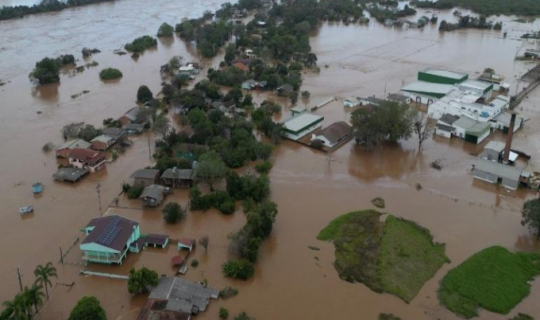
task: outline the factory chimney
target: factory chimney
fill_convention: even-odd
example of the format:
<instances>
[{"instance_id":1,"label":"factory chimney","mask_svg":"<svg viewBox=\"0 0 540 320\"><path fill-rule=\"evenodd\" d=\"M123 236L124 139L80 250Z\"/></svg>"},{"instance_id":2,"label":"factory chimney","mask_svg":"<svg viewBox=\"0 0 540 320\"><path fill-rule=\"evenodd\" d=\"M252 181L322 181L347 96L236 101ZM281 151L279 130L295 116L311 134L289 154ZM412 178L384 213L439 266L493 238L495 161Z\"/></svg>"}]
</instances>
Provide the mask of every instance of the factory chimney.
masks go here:
<instances>
[{"instance_id":1,"label":"factory chimney","mask_svg":"<svg viewBox=\"0 0 540 320\"><path fill-rule=\"evenodd\" d=\"M516 113L512 111L506 111L511 113L511 118L508 130L506 143L504 153L503 163L508 165L509 161L509 158L511 147L513 137L514 129L516 118Z\"/></svg>"}]
</instances>

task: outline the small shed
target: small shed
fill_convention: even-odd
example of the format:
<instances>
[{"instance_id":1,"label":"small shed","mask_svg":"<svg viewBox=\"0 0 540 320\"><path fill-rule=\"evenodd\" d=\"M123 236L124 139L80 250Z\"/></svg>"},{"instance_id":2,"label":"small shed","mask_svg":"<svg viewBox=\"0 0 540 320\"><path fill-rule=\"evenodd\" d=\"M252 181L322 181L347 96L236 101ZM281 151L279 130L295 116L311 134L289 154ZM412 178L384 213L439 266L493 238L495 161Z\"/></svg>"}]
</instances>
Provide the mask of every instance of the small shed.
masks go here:
<instances>
[{"instance_id":1,"label":"small shed","mask_svg":"<svg viewBox=\"0 0 540 320\"><path fill-rule=\"evenodd\" d=\"M191 238L188 238L184 237L178 240L178 250L185 249L189 250L189 252L191 252L195 246L195 240Z\"/></svg>"},{"instance_id":2,"label":"small shed","mask_svg":"<svg viewBox=\"0 0 540 320\"><path fill-rule=\"evenodd\" d=\"M484 148L484 149L481 155L481 158L492 161L499 162L500 159L505 148L505 143L497 141L490 141Z\"/></svg>"},{"instance_id":3,"label":"small shed","mask_svg":"<svg viewBox=\"0 0 540 320\"><path fill-rule=\"evenodd\" d=\"M142 122L139 118L139 113L143 110L139 107L134 107L129 110L119 119L121 124L124 125L134 123L138 123Z\"/></svg>"},{"instance_id":4,"label":"small shed","mask_svg":"<svg viewBox=\"0 0 540 320\"><path fill-rule=\"evenodd\" d=\"M351 126L344 121L340 121L332 124L319 132L319 133L312 135L311 141L320 140L326 147L331 148L335 147L345 141L350 137L352 130Z\"/></svg>"},{"instance_id":5,"label":"small shed","mask_svg":"<svg viewBox=\"0 0 540 320\"><path fill-rule=\"evenodd\" d=\"M170 168L166 170L161 176L161 178L163 185L173 187L184 187L189 188L193 186L193 169L177 169L175 166L174 168Z\"/></svg>"},{"instance_id":6,"label":"small shed","mask_svg":"<svg viewBox=\"0 0 540 320\"><path fill-rule=\"evenodd\" d=\"M155 184L149 186L144 189L139 199L141 199L142 205L144 207L158 207L162 202L164 198L164 189L162 186L156 185Z\"/></svg>"},{"instance_id":7,"label":"small shed","mask_svg":"<svg viewBox=\"0 0 540 320\"><path fill-rule=\"evenodd\" d=\"M130 177L130 185L135 186L135 185L139 185L145 187L155 184L159 183L159 177L160 171L155 169L141 169L132 173Z\"/></svg>"}]
</instances>

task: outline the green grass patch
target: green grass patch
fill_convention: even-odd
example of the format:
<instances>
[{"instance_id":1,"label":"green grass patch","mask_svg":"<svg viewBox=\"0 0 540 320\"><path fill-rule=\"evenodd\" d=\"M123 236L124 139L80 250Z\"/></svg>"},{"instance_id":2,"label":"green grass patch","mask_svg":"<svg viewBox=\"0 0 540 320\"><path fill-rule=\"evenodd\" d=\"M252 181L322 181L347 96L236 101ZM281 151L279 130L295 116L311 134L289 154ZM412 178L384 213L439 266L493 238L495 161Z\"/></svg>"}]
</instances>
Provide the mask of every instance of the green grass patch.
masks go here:
<instances>
[{"instance_id":1,"label":"green grass patch","mask_svg":"<svg viewBox=\"0 0 540 320\"><path fill-rule=\"evenodd\" d=\"M379 277L385 290L386 291L399 297L405 301L410 302L420 290L424 283L433 277L439 268L446 262L450 262L445 253L445 244L433 243L433 237L428 230L414 223L403 219L399 219L391 215L386 220L385 227L380 250L380 260Z\"/></svg>"},{"instance_id":2,"label":"green grass patch","mask_svg":"<svg viewBox=\"0 0 540 320\"><path fill-rule=\"evenodd\" d=\"M458 315L468 318L477 316L479 307L487 310L501 314L507 314L530 293L530 285L527 283L540 273L540 254L528 253L512 253L503 247L495 246L483 250L475 254L457 267L449 271L442 281L439 291L439 299L443 305Z\"/></svg>"},{"instance_id":3,"label":"green grass patch","mask_svg":"<svg viewBox=\"0 0 540 320\"><path fill-rule=\"evenodd\" d=\"M376 292L387 292L395 295L407 302L411 301L422 287L448 259L444 254L445 245L433 243L432 237L428 230L412 222L389 215L385 223L380 221L381 213L374 210L366 210L348 213L333 220L319 234L317 238L324 241L333 241L336 250L335 255L336 259L334 265L340 277L344 280L351 282L362 282L372 290Z\"/></svg>"}]
</instances>

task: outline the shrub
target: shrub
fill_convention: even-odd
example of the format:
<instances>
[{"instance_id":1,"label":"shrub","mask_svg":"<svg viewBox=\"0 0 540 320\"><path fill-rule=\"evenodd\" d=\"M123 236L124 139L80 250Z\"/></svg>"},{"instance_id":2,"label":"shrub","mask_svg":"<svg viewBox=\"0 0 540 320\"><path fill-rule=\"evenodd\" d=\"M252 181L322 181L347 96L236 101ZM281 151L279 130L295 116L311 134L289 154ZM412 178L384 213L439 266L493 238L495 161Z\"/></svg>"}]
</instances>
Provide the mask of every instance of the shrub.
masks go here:
<instances>
[{"instance_id":1,"label":"shrub","mask_svg":"<svg viewBox=\"0 0 540 320\"><path fill-rule=\"evenodd\" d=\"M127 183L123 183L122 186L122 190L125 194L126 193L131 189L131 186Z\"/></svg>"},{"instance_id":2,"label":"shrub","mask_svg":"<svg viewBox=\"0 0 540 320\"><path fill-rule=\"evenodd\" d=\"M196 259L194 259L191 263L191 267L196 268L198 267L199 263L200 262Z\"/></svg>"},{"instance_id":3,"label":"shrub","mask_svg":"<svg viewBox=\"0 0 540 320\"><path fill-rule=\"evenodd\" d=\"M127 193L129 199L135 199L139 198L144 190L144 187L141 185L133 185L135 186L130 187Z\"/></svg>"},{"instance_id":4,"label":"shrub","mask_svg":"<svg viewBox=\"0 0 540 320\"><path fill-rule=\"evenodd\" d=\"M257 164L256 164L255 168L258 173L263 174L268 174L272 167L272 163L270 161L266 160L262 162Z\"/></svg>"},{"instance_id":5,"label":"shrub","mask_svg":"<svg viewBox=\"0 0 540 320\"><path fill-rule=\"evenodd\" d=\"M178 203L170 202L165 205L165 206L163 210L163 214L164 220L168 223L175 223L184 218L185 216L185 212Z\"/></svg>"},{"instance_id":6,"label":"shrub","mask_svg":"<svg viewBox=\"0 0 540 320\"><path fill-rule=\"evenodd\" d=\"M236 320L254 320L256 319L250 316L245 312L243 312L241 313L233 319Z\"/></svg>"},{"instance_id":7,"label":"shrub","mask_svg":"<svg viewBox=\"0 0 540 320\"><path fill-rule=\"evenodd\" d=\"M227 309L222 307L221 307L219 311L219 318L222 319L227 319L229 314Z\"/></svg>"},{"instance_id":8,"label":"shrub","mask_svg":"<svg viewBox=\"0 0 540 320\"><path fill-rule=\"evenodd\" d=\"M99 301L96 297L90 296L85 296L77 302L70 315L68 320L106 320L106 314L104 310L101 306Z\"/></svg>"},{"instance_id":9,"label":"shrub","mask_svg":"<svg viewBox=\"0 0 540 320\"><path fill-rule=\"evenodd\" d=\"M121 71L117 69L113 68L106 68L101 71L99 75L102 80L112 80L121 78L123 75Z\"/></svg>"},{"instance_id":10,"label":"shrub","mask_svg":"<svg viewBox=\"0 0 540 320\"><path fill-rule=\"evenodd\" d=\"M246 260L230 260L222 265L222 269L225 276L228 277L237 279L246 280L253 276L254 272L254 268L252 263Z\"/></svg>"},{"instance_id":11,"label":"shrub","mask_svg":"<svg viewBox=\"0 0 540 320\"><path fill-rule=\"evenodd\" d=\"M40 85L59 82L60 80L59 76L59 72L60 66L55 59L47 58L47 57L36 63L36 65L32 72L31 71L30 78L37 79Z\"/></svg>"},{"instance_id":12,"label":"shrub","mask_svg":"<svg viewBox=\"0 0 540 320\"><path fill-rule=\"evenodd\" d=\"M150 36L143 36L138 38L137 38L132 42L125 45L125 49L128 51L135 53L139 53L149 48L157 46L157 40L154 38Z\"/></svg>"},{"instance_id":13,"label":"shrub","mask_svg":"<svg viewBox=\"0 0 540 320\"><path fill-rule=\"evenodd\" d=\"M235 288L230 286L227 286L219 292L219 297L223 299L227 299L233 297L237 295L239 291Z\"/></svg>"},{"instance_id":14,"label":"shrub","mask_svg":"<svg viewBox=\"0 0 540 320\"><path fill-rule=\"evenodd\" d=\"M160 27L157 34L158 37L169 37L173 36L174 30L174 28L170 25L167 23L163 23Z\"/></svg>"}]
</instances>

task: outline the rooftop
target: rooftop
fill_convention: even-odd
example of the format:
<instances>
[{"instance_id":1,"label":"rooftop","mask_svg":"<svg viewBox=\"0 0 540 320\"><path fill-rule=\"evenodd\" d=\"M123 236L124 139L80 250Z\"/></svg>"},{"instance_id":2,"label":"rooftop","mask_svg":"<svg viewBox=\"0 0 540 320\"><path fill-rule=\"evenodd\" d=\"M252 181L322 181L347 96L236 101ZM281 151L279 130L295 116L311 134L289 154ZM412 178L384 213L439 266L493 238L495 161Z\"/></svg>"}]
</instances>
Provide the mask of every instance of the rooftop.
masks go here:
<instances>
[{"instance_id":1,"label":"rooftop","mask_svg":"<svg viewBox=\"0 0 540 320\"><path fill-rule=\"evenodd\" d=\"M98 151L91 150L87 149L76 148L71 151L69 158L70 157L71 159L75 159L79 161L88 163L89 164L95 164L105 159L105 153Z\"/></svg>"},{"instance_id":2,"label":"rooftop","mask_svg":"<svg viewBox=\"0 0 540 320\"><path fill-rule=\"evenodd\" d=\"M162 174L161 178L172 179L190 180L193 176L193 170L191 169L185 169L169 168Z\"/></svg>"},{"instance_id":3,"label":"rooftop","mask_svg":"<svg viewBox=\"0 0 540 320\"><path fill-rule=\"evenodd\" d=\"M485 91L493 88L493 84L488 82L481 81L475 80L467 80L463 82L458 85L470 89L478 90L483 92Z\"/></svg>"},{"instance_id":4,"label":"rooftop","mask_svg":"<svg viewBox=\"0 0 540 320\"><path fill-rule=\"evenodd\" d=\"M291 118L283 123L285 129L295 132L297 132L305 128L305 127L321 121L325 118L324 117L309 113L303 113Z\"/></svg>"},{"instance_id":5,"label":"rooftop","mask_svg":"<svg viewBox=\"0 0 540 320\"><path fill-rule=\"evenodd\" d=\"M108 136L116 140L123 136L125 133L124 129L111 127L112 128L105 128L102 130L104 135Z\"/></svg>"},{"instance_id":6,"label":"rooftop","mask_svg":"<svg viewBox=\"0 0 540 320\"><path fill-rule=\"evenodd\" d=\"M438 94L446 95L454 89L454 85L433 83L422 81L415 81L403 87L401 91L420 92Z\"/></svg>"},{"instance_id":7,"label":"rooftop","mask_svg":"<svg viewBox=\"0 0 540 320\"><path fill-rule=\"evenodd\" d=\"M482 159L477 159L474 164L474 169L476 169L493 174L499 177L507 179L514 181L518 181L522 173L523 169L517 167L505 165L500 163Z\"/></svg>"},{"instance_id":8,"label":"rooftop","mask_svg":"<svg viewBox=\"0 0 540 320\"><path fill-rule=\"evenodd\" d=\"M456 115L447 114L443 114L439 120L440 121L450 125L457 121L460 117Z\"/></svg>"},{"instance_id":9,"label":"rooftop","mask_svg":"<svg viewBox=\"0 0 540 320\"><path fill-rule=\"evenodd\" d=\"M486 149L492 150L499 153L501 153L505 148L505 143L498 141L491 141L483 148Z\"/></svg>"},{"instance_id":10,"label":"rooftop","mask_svg":"<svg viewBox=\"0 0 540 320\"><path fill-rule=\"evenodd\" d=\"M69 149L73 149L77 148L86 149L90 148L91 144L81 139L74 139L76 140L71 140L66 142L56 149L56 150Z\"/></svg>"},{"instance_id":11,"label":"rooftop","mask_svg":"<svg viewBox=\"0 0 540 320\"><path fill-rule=\"evenodd\" d=\"M219 293L217 290L206 287L198 283L188 281L182 278L174 277L162 277L159 282L158 286L153 289L148 299L150 299L167 301L164 310L179 312L184 312L189 314L198 312L199 311L205 311L209 303L211 298L216 299Z\"/></svg>"},{"instance_id":12,"label":"rooftop","mask_svg":"<svg viewBox=\"0 0 540 320\"><path fill-rule=\"evenodd\" d=\"M163 199L163 186L153 184L145 188L139 198L141 199L146 198L157 199L155 200L162 201Z\"/></svg>"},{"instance_id":13,"label":"rooftop","mask_svg":"<svg viewBox=\"0 0 540 320\"><path fill-rule=\"evenodd\" d=\"M341 122L336 122L327 127L319 132L317 135L320 135L325 137L330 143L334 144L344 137L350 134L351 130L351 126L345 122L343 121L339 121Z\"/></svg>"},{"instance_id":14,"label":"rooftop","mask_svg":"<svg viewBox=\"0 0 540 320\"><path fill-rule=\"evenodd\" d=\"M457 127L459 127L465 129L466 131L473 127L477 122L474 120L464 116L463 116L458 119L458 120L454 122L454 126Z\"/></svg>"},{"instance_id":15,"label":"rooftop","mask_svg":"<svg viewBox=\"0 0 540 320\"><path fill-rule=\"evenodd\" d=\"M136 171L131 174L130 178L137 179L154 179L158 174L159 176L159 170L151 169L141 169Z\"/></svg>"},{"instance_id":16,"label":"rooftop","mask_svg":"<svg viewBox=\"0 0 540 320\"><path fill-rule=\"evenodd\" d=\"M93 228L89 235L83 240L82 244L96 243L119 252L123 250L132 234L134 229L139 225L137 222L127 219L117 215L106 216L92 219L85 228Z\"/></svg>"},{"instance_id":17,"label":"rooftop","mask_svg":"<svg viewBox=\"0 0 540 320\"><path fill-rule=\"evenodd\" d=\"M458 80L465 78L463 77L468 77L468 74L445 70L428 68L420 72L437 76L455 79Z\"/></svg>"},{"instance_id":18,"label":"rooftop","mask_svg":"<svg viewBox=\"0 0 540 320\"><path fill-rule=\"evenodd\" d=\"M137 119L137 117L141 110L141 108L137 107L135 107L127 111L124 115L126 117L132 121L136 121Z\"/></svg>"},{"instance_id":19,"label":"rooftop","mask_svg":"<svg viewBox=\"0 0 540 320\"><path fill-rule=\"evenodd\" d=\"M54 175L53 173L53 178L60 181L66 181L75 182L82 178L85 175L89 173L89 171L85 169L81 169L68 167L69 168L60 168Z\"/></svg>"},{"instance_id":20,"label":"rooftop","mask_svg":"<svg viewBox=\"0 0 540 320\"><path fill-rule=\"evenodd\" d=\"M115 139L107 135L100 135L91 140L91 142L100 141L98 142L108 143Z\"/></svg>"}]
</instances>

